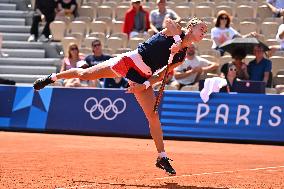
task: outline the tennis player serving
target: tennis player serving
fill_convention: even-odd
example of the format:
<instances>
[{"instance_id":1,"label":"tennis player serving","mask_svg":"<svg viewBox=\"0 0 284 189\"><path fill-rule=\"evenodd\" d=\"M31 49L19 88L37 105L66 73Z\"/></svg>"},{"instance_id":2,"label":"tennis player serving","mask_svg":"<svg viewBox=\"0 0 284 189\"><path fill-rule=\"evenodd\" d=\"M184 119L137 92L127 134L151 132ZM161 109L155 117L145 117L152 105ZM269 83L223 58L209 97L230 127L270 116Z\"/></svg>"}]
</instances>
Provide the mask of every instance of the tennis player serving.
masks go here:
<instances>
[{"instance_id":1,"label":"tennis player serving","mask_svg":"<svg viewBox=\"0 0 284 189\"><path fill-rule=\"evenodd\" d=\"M157 167L165 170L167 174L175 176L176 172L173 167L172 167L165 151L163 139L163 134L160 121L159 116L153 109L155 102L155 96L152 85L162 80L167 68L169 72L181 64L184 60L186 54L186 50L189 45L194 42L199 42L207 31L207 27L204 22L197 18L192 18L188 23L186 28L181 27L171 19L166 20L165 29L154 35L146 41L138 45L136 50L128 52L86 69L75 68L59 73L54 73L44 78L37 79L34 83L34 89L39 90L59 79L63 79L78 78L82 80L94 80L102 78L107 78L124 77L128 79L130 86L127 90L127 93L133 93L145 114L146 117L149 123L150 132L155 144L158 154L156 162ZM168 66L169 57L173 57L169 64Z\"/></svg>"}]
</instances>

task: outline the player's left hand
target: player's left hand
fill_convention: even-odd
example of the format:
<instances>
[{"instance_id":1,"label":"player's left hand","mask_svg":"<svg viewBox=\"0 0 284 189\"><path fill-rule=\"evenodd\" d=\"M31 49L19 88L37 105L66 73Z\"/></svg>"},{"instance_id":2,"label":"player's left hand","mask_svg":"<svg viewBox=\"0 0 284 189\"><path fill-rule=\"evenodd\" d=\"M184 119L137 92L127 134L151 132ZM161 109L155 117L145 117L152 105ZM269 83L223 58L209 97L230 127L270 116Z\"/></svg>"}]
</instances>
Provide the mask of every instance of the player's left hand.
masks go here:
<instances>
[{"instance_id":1,"label":"player's left hand","mask_svg":"<svg viewBox=\"0 0 284 189\"><path fill-rule=\"evenodd\" d=\"M180 35L181 31L181 27L176 22L169 18L166 18L165 21L165 27L167 28L170 35L170 36L179 35Z\"/></svg>"},{"instance_id":2,"label":"player's left hand","mask_svg":"<svg viewBox=\"0 0 284 189\"><path fill-rule=\"evenodd\" d=\"M146 89L146 86L143 84L133 83L135 84L131 84L129 88L128 86L126 93L136 93L141 92Z\"/></svg>"}]
</instances>

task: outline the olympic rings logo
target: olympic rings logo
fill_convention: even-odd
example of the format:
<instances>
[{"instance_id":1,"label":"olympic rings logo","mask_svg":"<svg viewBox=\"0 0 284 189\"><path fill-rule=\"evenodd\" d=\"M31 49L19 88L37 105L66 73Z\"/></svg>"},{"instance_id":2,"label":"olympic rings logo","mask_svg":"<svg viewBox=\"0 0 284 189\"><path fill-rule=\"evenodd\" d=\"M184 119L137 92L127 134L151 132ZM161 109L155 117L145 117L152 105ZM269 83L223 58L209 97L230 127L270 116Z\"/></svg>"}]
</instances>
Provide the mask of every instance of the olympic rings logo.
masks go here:
<instances>
[{"instance_id":1,"label":"olympic rings logo","mask_svg":"<svg viewBox=\"0 0 284 189\"><path fill-rule=\"evenodd\" d=\"M86 112L90 113L91 118L95 120L98 120L103 117L107 120L114 120L117 116L125 111L126 107L126 103L124 99L120 98L118 98L112 102L111 99L107 98L102 98L99 102L95 97L91 97L87 99L84 104L84 108ZM118 105L121 104L120 106Z\"/></svg>"}]
</instances>

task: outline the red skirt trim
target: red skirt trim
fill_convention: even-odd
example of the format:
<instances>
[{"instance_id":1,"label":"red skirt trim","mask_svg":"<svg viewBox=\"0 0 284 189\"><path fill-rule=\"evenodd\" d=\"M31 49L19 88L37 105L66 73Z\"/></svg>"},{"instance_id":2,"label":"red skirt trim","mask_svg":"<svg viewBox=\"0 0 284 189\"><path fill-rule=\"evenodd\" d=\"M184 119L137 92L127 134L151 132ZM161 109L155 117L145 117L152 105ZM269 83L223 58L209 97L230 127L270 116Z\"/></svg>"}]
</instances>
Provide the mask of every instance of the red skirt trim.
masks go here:
<instances>
[{"instance_id":1,"label":"red skirt trim","mask_svg":"<svg viewBox=\"0 0 284 189\"><path fill-rule=\"evenodd\" d=\"M121 58L116 64L112 66L112 69L123 77L126 77L127 74L129 69L132 68L136 70L139 74L140 75L148 79L151 75L147 75L144 73L138 68L130 57L125 56Z\"/></svg>"}]
</instances>

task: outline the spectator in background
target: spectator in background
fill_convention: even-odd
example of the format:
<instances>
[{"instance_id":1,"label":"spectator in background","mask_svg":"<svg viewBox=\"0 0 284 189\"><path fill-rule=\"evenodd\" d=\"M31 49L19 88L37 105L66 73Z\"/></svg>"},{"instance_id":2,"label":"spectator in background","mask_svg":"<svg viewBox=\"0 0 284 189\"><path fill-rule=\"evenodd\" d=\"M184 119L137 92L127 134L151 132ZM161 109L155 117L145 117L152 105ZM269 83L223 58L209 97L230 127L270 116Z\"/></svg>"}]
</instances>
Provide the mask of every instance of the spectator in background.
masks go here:
<instances>
[{"instance_id":1,"label":"spectator in background","mask_svg":"<svg viewBox=\"0 0 284 189\"><path fill-rule=\"evenodd\" d=\"M8 57L8 54L4 53L2 50L3 37L1 33L0 34L0 58L3 57Z\"/></svg>"},{"instance_id":2,"label":"spectator in background","mask_svg":"<svg viewBox=\"0 0 284 189\"><path fill-rule=\"evenodd\" d=\"M174 69L174 75L175 81L172 82L171 85L179 89L186 85L192 85L199 81L199 77L202 73L217 70L219 66L219 64L212 62L209 61L203 58L196 55L196 48L194 44L191 44L187 49L185 61L179 66Z\"/></svg>"},{"instance_id":3,"label":"spectator in background","mask_svg":"<svg viewBox=\"0 0 284 189\"><path fill-rule=\"evenodd\" d=\"M84 58L83 56L79 54L79 49L77 45L73 43L69 45L68 52L68 57L66 57L63 59L61 68L60 72L62 72L68 70L72 68L86 68L88 67L87 63L83 62ZM63 86L68 87L78 87L82 86L81 83L80 79L76 78L71 78L73 79L65 79L63 83Z\"/></svg>"},{"instance_id":4,"label":"spectator in background","mask_svg":"<svg viewBox=\"0 0 284 189\"><path fill-rule=\"evenodd\" d=\"M85 59L86 63L87 61L88 67L89 67L93 66L110 59L112 56L104 54L102 49L102 45L100 40L96 39L97 40L92 41L92 50L93 54L92 55L88 55ZM89 86L93 86L97 87L97 81L93 82L92 80L90 81L89 82ZM100 81L104 81L102 78Z\"/></svg>"},{"instance_id":5,"label":"spectator in background","mask_svg":"<svg viewBox=\"0 0 284 189\"><path fill-rule=\"evenodd\" d=\"M158 7L158 9L152 10L150 14L150 26L149 33L151 33L151 35L157 33L163 29L164 27L163 28L164 19L167 18L172 18L170 19L177 21L175 22L179 22L181 18L172 10L166 8L167 3L166 0L157 0L156 3Z\"/></svg>"},{"instance_id":6,"label":"spectator in background","mask_svg":"<svg viewBox=\"0 0 284 189\"><path fill-rule=\"evenodd\" d=\"M220 90L220 92L227 92L227 93L231 92L235 92L236 87L238 78L237 77L237 70L236 66L232 63L226 63L228 64L224 64L221 68L221 77L225 78L227 82L227 86L222 87Z\"/></svg>"},{"instance_id":7,"label":"spectator in background","mask_svg":"<svg viewBox=\"0 0 284 189\"><path fill-rule=\"evenodd\" d=\"M128 81L125 78L121 77L118 77L114 78L105 78L104 81L104 88L126 88L130 85L128 85Z\"/></svg>"},{"instance_id":8,"label":"spectator in background","mask_svg":"<svg viewBox=\"0 0 284 189\"><path fill-rule=\"evenodd\" d=\"M123 32L127 34L130 38L139 36L139 34L146 36L149 34L147 32L150 27L149 14L147 11L142 8L141 4L141 0L131 0L132 5L130 9L126 12L124 22L123 28Z\"/></svg>"},{"instance_id":9,"label":"spectator in background","mask_svg":"<svg viewBox=\"0 0 284 189\"><path fill-rule=\"evenodd\" d=\"M282 25L279 25L278 31L276 35L276 39L280 44L280 49L282 49L283 51L284 47L284 24L280 24Z\"/></svg>"},{"instance_id":10,"label":"spectator in background","mask_svg":"<svg viewBox=\"0 0 284 189\"><path fill-rule=\"evenodd\" d=\"M275 17L280 17L284 15L284 1L282 0L267 0L267 3L266 3L269 8L272 12Z\"/></svg>"},{"instance_id":11,"label":"spectator in background","mask_svg":"<svg viewBox=\"0 0 284 189\"><path fill-rule=\"evenodd\" d=\"M254 47L254 51L255 59L249 62L248 67L249 80L258 81L263 81L267 84L269 84L268 82L270 73L272 68L272 64L271 61L265 58L264 57L264 51L262 46L261 45L257 45Z\"/></svg>"},{"instance_id":12,"label":"spectator in background","mask_svg":"<svg viewBox=\"0 0 284 189\"><path fill-rule=\"evenodd\" d=\"M276 51L280 50L283 51L284 49L284 24L281 24L278 29L278 31L276 35L276 39L279 43L279 45L275 45L268 47L270 48L270 52L269 50L268 55L269 57L273 55Z\"/></svg>"},{"instance_id":13,"label":"spectator in background","mask_svg":"<svg viewBox=\"0 0 284 189\"><path fill-rule=\"evenodd\" d=\"M241 35L234 29L230 26L231 21L231 17L230 16L226 11L222 10L218 12L218 15L216 20L215 27L211 29L211 37L213 41L213 43L212 48L217 50L220 52L221 56L223 56L225 52L221 49L218 47L228 40L232 39L235 37L241 37Z\"/></svg>"},{"instance_id":14,"label":"spectator in background","mask_svg":"<svg viewBox=\"0 0 284 189\"><path fill-rule=\"evenodd\" d=\"M245 49L239 48L238 48L234 50L232 54L233 61L231 62L235 65L236 69L236 74L237 78L238 78L242 80L248 80L249 78L249 76L247 70L247 65L243 61L247 55Z\"/></svg>"},{"instance_id":15,"label":"spectator in background","mask_svg":"<svg viewBox=\"0 0 284 189\"><path fill-rule=\"evenodd\" d=\"M30 36L28 39L29 42L37 41L39 38L39 41L45 42L48 41L50 34L50 30L49 26L52 21L53 21L55 17L56 1L57 0L36 0L35 3L35 12L34 12L32 24L30 32L31 35ZM40 37L39 36L39 23L44 21L45 19L46 23Z\"/></svg>"},{"instance_id":16,"label":"spectator in background","mask_svg":"<svg viewBox=\"0 0 284 189\"><path fill-rule=\"evenodd\" d=\"M111 58L112 58L112 56L104 54L103 53L101 41L97 39L96 38L93 42L92 40L92 50L93 54L92 55L88 55L85 59L85 60L87 63L89 67L90 67L105 61Z\"/></svg>"},{"instance_id":17,"label":"spectator in background","mask_svg":"<svg viewBox=\"0 0 284 189\"><path fill-rule=\"evenodd\" d=\"M56 19L62 19L63 17L63 20L66 19L70 21L72 21L76 16L77 8L77 4L76 0L58 0L57 5L57 10Z\"/></svg>"},{"instance_id":18,"label":"spectator in background","mask_svg":"<svg viewBox=\"0 0 284 189\"><path fill-rule=\"evenodd\" d=\"M218 50L223 57L224 53L224 50L220 49L219 46L223 44L223 43L236 37L259 37L259 34L255 32L247 33L249 34L242 35L235 30L235 29L230 26L231 21L231 17L226 11L222 10L218 12L218 15L216 20L215 27L211 29L211 37L213 41L213 43L212 48Z\"/></svg>"}]
</instances>

